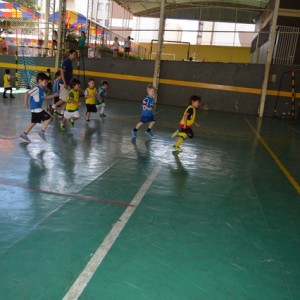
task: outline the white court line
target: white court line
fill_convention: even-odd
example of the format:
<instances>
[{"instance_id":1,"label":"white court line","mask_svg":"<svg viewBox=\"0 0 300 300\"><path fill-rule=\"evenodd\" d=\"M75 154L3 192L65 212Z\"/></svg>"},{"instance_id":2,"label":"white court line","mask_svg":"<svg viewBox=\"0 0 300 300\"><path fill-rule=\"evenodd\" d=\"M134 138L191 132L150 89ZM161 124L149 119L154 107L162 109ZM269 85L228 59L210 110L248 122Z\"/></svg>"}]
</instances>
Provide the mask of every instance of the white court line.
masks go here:
<instances>
[{"instance_id":1,"label":"white court line","mask_svg":"<svg viewBox=\"0 0 300 300\"><path fill-rule=\"evenodd\" d=\"M73 300L78 299L84 290L90 280L98 268L112 246L129 220L132 215L146 193L155 179L161 168L163 163L161 160L147 179L143 184L140 189L129 204L133 206L128 206L124 212L112 228L86 266L64 297L63 300Z\"/></svg>"}]
</instances>

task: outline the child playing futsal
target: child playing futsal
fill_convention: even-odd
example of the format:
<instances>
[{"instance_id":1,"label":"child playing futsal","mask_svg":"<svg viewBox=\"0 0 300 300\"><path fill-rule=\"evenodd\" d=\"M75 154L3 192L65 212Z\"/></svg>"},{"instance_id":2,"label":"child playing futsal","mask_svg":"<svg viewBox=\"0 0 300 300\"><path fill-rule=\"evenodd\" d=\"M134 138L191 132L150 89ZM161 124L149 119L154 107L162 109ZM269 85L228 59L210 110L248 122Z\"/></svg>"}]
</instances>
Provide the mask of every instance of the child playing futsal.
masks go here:
<instances>
[{"instance_id":1,"label":"child playing futsal","mask_svg":"<svg viewBox=\"0 0 300 300\"><path fill-rule=\"evenodd\" d=\"M108 87L108 83L107 81L103 81L101 85L101 86L98 91L99 97L99 101L96 100L96 104L98 109L100 109L100 117L106 117L106 114L104 112L106 106L105 102L106 102L107 91Z\"/></svg>"},{"instance_id":2,"label":"child playing futsal","mask_svg":"<svg viewBox=\"0 0 300 300\"><path fill-rule=\"evenodd\" d=\"M10 69L5 69L5 73L3 77L4 85L3 99L4 98L9 98L6 95L7 92L10 91L10 98L15 98L12 93L13 91L12 85L11 82L11 78L14 78L14 76L11 76L10 73Z\"/></svg>"},{"instance_id":3,"label":"child playing futsal","mask_svg":"<svg viewBox=\"0 0 300 300\"><path fill-rule=\"evenodd\" d=\"M55 74L55 79L53 88L53 92L55 95L54 100L54 104L56 104L59 100L59 93L60 87L61 75L60 71L57 71ZM50 114L57 115L57 110L52 109L52 107L53 106L49 105L48 109L50 113Z\"/></svg>"},{"instance_id":4,"label":"child playing futsal","mask_svg":"<svg viewBox=\"0 0 300 300\"><path fill-rule=\"evenodd\" d=\"M43 122L42 126L41 131L38 132L39 137L44 141L46 141L45 132L48 126L51 121L51 117L49 113L45 111L42 107L44 99L50 99L55 97L55 94L46 96L45 89L47 88L47 84L49 79L45 73L38 73L36 78L37 84L34 88L25 93L24 98L24 107L31 109L31 122L26 126L24 131L20 137L23 141L27 143L31 143L31 141L28 137L28 134L33 127L38 123Z\"/></svg>"},{"instance_id":5,"label":"child playing futsal","mask_svg":"<svg viewBox=\"0 0 300 300\"><path fill-rule=\"evenodd\" d=\"M140 123L139 121L133 130L132 128L132 137L135 138L137 137L137 133L139 128L145 123L149 123L148 128L145 132L148 136L152 138L153 134L151 130L153 127L155 123L155 117L152 110L154 106L154 98L156 90L154 86L148 84L147 89L147 95L142 104L142 113Z\"/></svg>"},{"instance_id":6,"label":"child playing futsal","mask_svg":"<svg viewBox=\"0 0 300 300\"><path fill-rule=\"evenodd\" d=\"M64 111L64 116L61 122L60 127L61 130L65 130L65 125L67 120L70 120L71 127L75 126L74 125L74 122L80 117L78 107L82 104L79 100L80 81L77 79L73 78L70 83L71 90L69 92L67 96L67 102L65 112Z\"/></svg>"},{"instance_id":7,"label":"child playing futsal","mask_svg":"<svg viewBox=\"0 0 300 300\"><path fill-rule=\"evenodd\" d=\"M195 136L191 127L194 123L196 127L197 127L201 126L199 124L195 122L196 114L196 109L198 109L200 105L201 99L199 96L194 95L189 98L189 106L187 107L179 124L179 130L176 130L172 135L173 138L178 137L177 141L176 142L173 146L175 150L176 151L181 152L182 150L180 146L185 140L188 136L188 138L192 138Z\"/></svg>"},{"instance_id":8,"label":"child playing futsal","mask_svg":"<svg viewBox=\"0 0 300 300\"><path fill-rule=\"evenodd\" d=\"M86 123L89 123L90 121L90 116L92 112L96 113L97 112L96 101L96 97L99 98L100 98L98 94L97 95L97 90L95 87L95 83L94 79L90 78L88 81L88 86L84 93L85 97L86 109L86 113L85 115L86 119Z\"/></svg>"}]
</instances>

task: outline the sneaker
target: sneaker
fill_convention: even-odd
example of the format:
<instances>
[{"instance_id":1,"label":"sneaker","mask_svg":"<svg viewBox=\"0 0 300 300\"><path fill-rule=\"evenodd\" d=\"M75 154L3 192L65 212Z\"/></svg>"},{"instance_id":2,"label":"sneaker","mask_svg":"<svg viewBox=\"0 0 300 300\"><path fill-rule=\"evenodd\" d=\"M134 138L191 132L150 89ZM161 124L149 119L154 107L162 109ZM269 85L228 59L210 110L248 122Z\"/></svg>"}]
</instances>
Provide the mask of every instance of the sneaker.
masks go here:
<instances>
[{"instance_id":1,"label":"sneaker","mask_svg":"<svg viewBox=\"0 0 300 300\"><path fill-rule=\"evenodd\" d=\"M59 113L58 112L58 117L61 118L65 115L64 114L63 112Z\"/></svg>"},{"instance_id":2,"label":"sneaker","mask_svg":"<svg viewBox=\"0 0 300 300\"><path fill-rule=\"evenodd\" d=\"M102 113L101 112L100 117L106 117L106 114Z\"/></svg>"},{"instance_id":3,"label":"sneaker","mask_svg":"<svg viewBox=\"0 0 300 300\"><path fill-rule=\"evenodd\" d=\"M61 124L60 123L59 128L63 131L65 131L66 130L65 125Z\"/></svg>"},{"instance_id":4,"label":"sneaker","mask_svg":"<svg viewBox=\"0 0 300 300\"><path fill-rule=\"evenodd\" d=\"M10 98L16 98L12 95L10 95Z\"/></svg>"},{"instance_id":5,"label":"sneaker","mask_svg":"<svg viewBox=\"0 0 300 300\"><path fill-rule=\"evenodd\" d=\"M146 130L145 132L148 136L152 138L153 137L155 136L153 134L152 131L148 131Z\"/></svg>"},{"instance_id":6,"label":"sneaker","mask_svg":"<svg viewBox=\"0 0 300 300\"><path fill-rule=\"evenodd\" d=\"M173 138L177 136L178 136L179 130L176 130L172 135Z\"/></svg>"},{"instance_id":7,"label":"sneaker","mask_svg":"<svg viewBox=\"0 0 300 300\"><path fill-rule=\"evenodd\" d=\"M3 95L3 98L9 98L5 95Z\"/></svg>"},{"instance_id":8,"label":"sneaker","mask_svg":"<svg viewBox=\"0 0 300 300\"><path fill-rule=\"evenodd\" d=\"M180 152L182 152L182 150L179 146L173 145L173 149L174 147L175 151Z\"/></svg>"},{"instance_id":9,"label":"sneaker","mask_svg":"<svg viewBox=\"0 0 300 300\"><path fill-rule=\"evenodd\" d=\"M41 131L37 133L39 134L38 135L42 141L46 142L46 139L45 132Z\"/></svg>"},{"instance_id":10,"label":"sneaker","mask_svg":"<svg viewBox=\"0 0 300 300\"><path fill-rule=\"evenodd\" d=\"M86 119L86 122L87 124L91 122L90 121L89 119Z\"/></svg>"},{"instance_id":11,"label":"sneaker","mask_svg":"<svg viewBox=\"0 0 300 300\"><path fill-rule=\"evenodd\" d=\"M31 141L28 137L27 134L23 133L20 135L20 140L21 138L24 142L28 143L31 143Z\"/></svg>"},{"instance_id":12,"label":"sneaker","mask_svg":"<svg viewBox=\"0 0 300 300\"><path fill-rule=\"evenodd\" d=\"M135 138L137 137L137 131L133 130L132 131L132 137Z\"/></svg>"}]
</instances>

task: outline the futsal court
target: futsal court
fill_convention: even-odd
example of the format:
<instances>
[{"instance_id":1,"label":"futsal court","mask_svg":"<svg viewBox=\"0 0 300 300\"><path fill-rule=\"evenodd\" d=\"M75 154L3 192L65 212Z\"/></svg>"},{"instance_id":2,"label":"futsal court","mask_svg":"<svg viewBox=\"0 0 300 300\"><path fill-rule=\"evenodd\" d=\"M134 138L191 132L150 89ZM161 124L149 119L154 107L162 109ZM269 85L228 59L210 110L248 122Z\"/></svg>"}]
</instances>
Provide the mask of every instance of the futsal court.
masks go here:
<instances>
[{"instance_id":1,"label":"futsal court","mask_svg":"<svg viewBox=\"0 0 300 300\"><path fill-rule=\"evenodd\" d=\"M131 139L131 130L140 119L141 103L112 99L107 100L106 119L94 114L89 125L85 125L84 106L80 109L81 117L75 125L64 132L58 129L59 118L54 118L46 133L47 143L40 140L37 134L38 124L29 135L33 143L26 145L18 138L30 120L30 111L23 108L23 94L19 93L14 100L0 98L0 296L2 300L70 299L120 300L135 299L189 300L260 299L265 300L300 299L300 124L292 124L270 118L259 119L255 116L198 110L198 118L201 128L194 128L195 138L182 144L183 152L179 154L171 153L174 140L171 135L176 129L184 111L184 107L156 106L156 124L153 129L154 137L151 141L144 132L146 127L140 129L136 140Z\"/></svg>"}]
</instances>

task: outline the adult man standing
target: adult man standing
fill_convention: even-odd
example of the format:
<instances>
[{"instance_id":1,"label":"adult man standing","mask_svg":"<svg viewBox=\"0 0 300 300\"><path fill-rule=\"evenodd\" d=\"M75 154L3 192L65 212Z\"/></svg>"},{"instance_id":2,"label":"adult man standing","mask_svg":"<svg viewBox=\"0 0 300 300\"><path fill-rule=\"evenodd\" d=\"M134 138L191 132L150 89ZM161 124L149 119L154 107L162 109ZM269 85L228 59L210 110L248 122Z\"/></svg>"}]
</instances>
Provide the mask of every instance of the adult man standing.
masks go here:
<instances>
[{"instance_id":1,"label":"adult man standing","mask_svg":"<svg viewBox=\"0 0 300 300\"><path fill-rule=\"evenodd\" d=\"M72 62L76 59L77 55L77 54L76 50L70 50L69 52L69 56L63 61L62 66L60 71L61 75L61 82L59 86L60 86L59 97L60 100L52 106L52 111L50 112L56 111L58 106L63 104L62 111L61 113L63 113L66 101L67 101L67 96L70 89L70 82L73 76L73 67Z\"/></svg>"}]
</instances>

